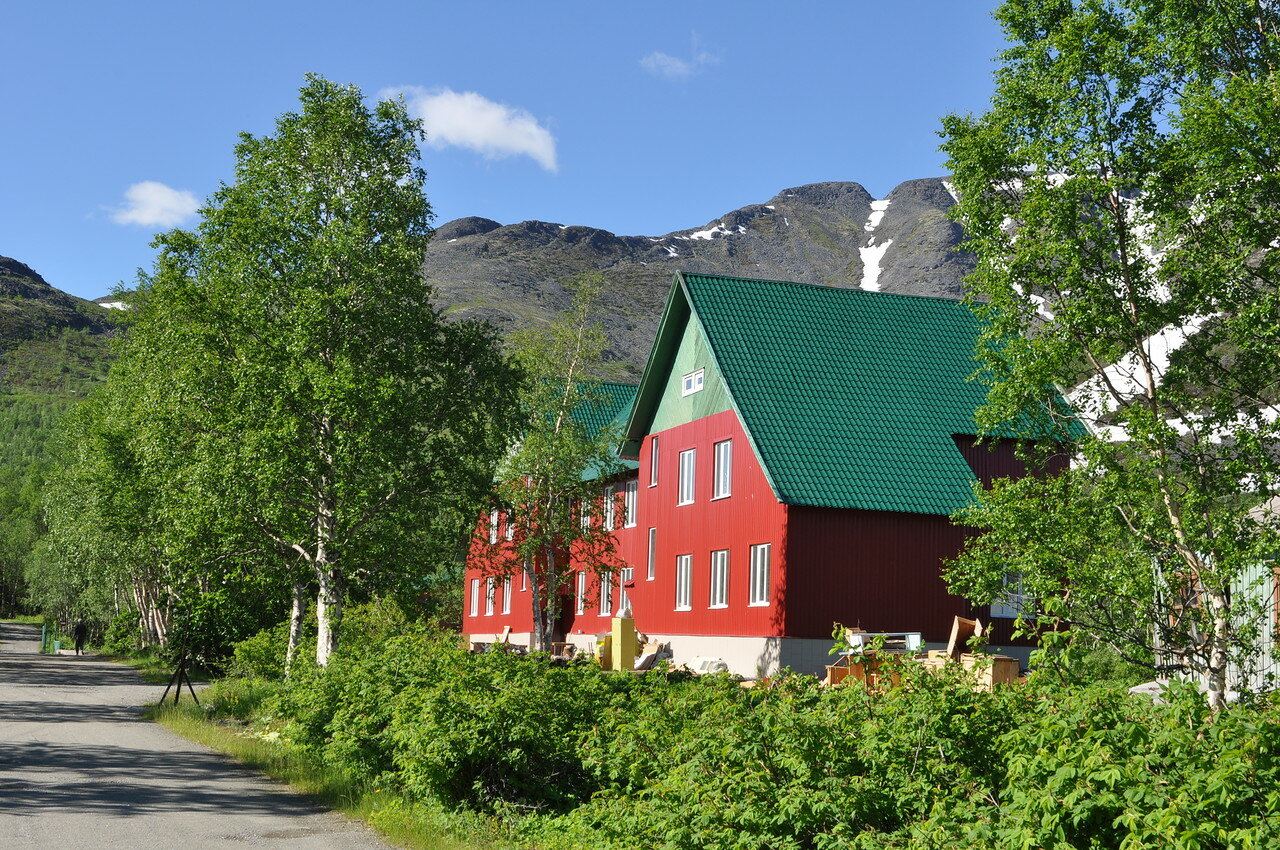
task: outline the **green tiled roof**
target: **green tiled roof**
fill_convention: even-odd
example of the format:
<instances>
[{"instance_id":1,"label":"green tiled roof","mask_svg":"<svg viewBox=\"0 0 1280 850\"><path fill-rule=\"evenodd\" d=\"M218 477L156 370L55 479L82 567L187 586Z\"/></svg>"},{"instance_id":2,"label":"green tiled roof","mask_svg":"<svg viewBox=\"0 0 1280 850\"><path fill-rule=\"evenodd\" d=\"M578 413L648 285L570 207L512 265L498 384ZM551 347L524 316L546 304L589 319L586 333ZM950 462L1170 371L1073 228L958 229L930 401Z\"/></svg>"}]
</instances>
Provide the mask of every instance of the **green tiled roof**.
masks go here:
<instances>
[{"instance_id":1,"label":"green tiled roof","mask_svg":"<svg viewBox=\"0 0 1280 850\"><path fill-rule=\"evenodd\" d=\"M644 431L650 379L660 383L663 356L658 351L675 332L664 327L687 316L700 324L739 415L780 501L790 504L948 515L971 500L973 474L951 435L975 433L974 412L986 397L982 385L967 380L978 366L972 356L980 324L968 308L959 301L802 284L678 273L655 348L648 364L628 436L632 441Z\"/></svg>"},{"instance_id":2,"label":"green tiled roof","mask_svg":"<svg viewBox=\"0 0 1280 850\"><path fill-rule=\"evenodd\" d=\"M613 426L620 434L627 424L638 389L637 385L601 381L598 385L600 397L598 402L583 404L576 408L571 415L573 419L584 427L593 436L597 435L607 427ZM633 470L638 469L638 464L634 459L618 458L624 469ZM597 470L586 470L582 479L587 480L597 477Z\"/></svg>"}]
</instances>

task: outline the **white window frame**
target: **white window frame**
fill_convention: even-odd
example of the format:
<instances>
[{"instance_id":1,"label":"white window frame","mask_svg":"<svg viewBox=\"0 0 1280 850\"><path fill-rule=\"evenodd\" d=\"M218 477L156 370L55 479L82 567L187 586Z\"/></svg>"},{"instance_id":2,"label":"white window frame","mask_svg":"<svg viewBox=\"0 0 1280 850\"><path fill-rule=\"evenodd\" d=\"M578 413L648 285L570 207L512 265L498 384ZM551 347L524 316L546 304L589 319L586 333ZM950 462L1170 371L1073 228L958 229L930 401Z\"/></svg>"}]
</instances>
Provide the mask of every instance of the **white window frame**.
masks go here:
<instances>
[{"instance_id":1,"label":"white window frame","mask_svg":"<svg viewBox=\"0 0 1280 850\"><path fill-rule=\"evenodd\" d=\"M647 564L646 581L654 581L656 577L656 545L657 527L650 527L648 531L648 541Z\"/></svg>"},{"instance_id":2,"label":"white window frame","mask_svg":"<svg viewBox=\"0 0 1280 850\"><path fill-rule=\"evenodd\" d=\"M521 592L526 592L528 589L528 583L530 572L530 560L527 556L524 560L521 572L522 583L520 588Z\"/></svg>"},{"instance_id":3,"label":"white window frame","mask_svg":"<svg viewBox=\"0 0 1280 850\"><path fill-rule=\"evenodd\" d=\"M678 501L677 506L693 504L696 496L696 447L679 452Z\"/></svg>"},{"instance_id":4,"label":"white window frame","mask_svg":"<svg viewBox=\"0 0 1280 850\"><path fill-rule=\"evenodd\" d=\"M599 579L599 585L600 589L599 596L599 616L608 616L612 615L613 609L613 573L601 573Z\"/></svg>"},{"instance_id":5,"label":"white window frame","mask_svg":"<svg viewBox=\"0 0 1280 850\"><path fill-rule=\"evenodd\" d=\"M490 576L485 579L485 616L492 616L495 612L495 587L496 585L494 577Z\"/></svg>"},{"instance_id":6,"label":"white window frame","mask_svg":"<svg viewBox=\"0 0 1280 850\"><path fill-rule=\"evenodd\" d=\"M1023 576L1019 573L1010 573L1005 576L1003 584L1005 589L990 604L990 617L995 618L1014 619L1021 616L1030 618L1034 616L1031 612L1034 608L1031 597L1026 593L1023 583Z\"/></svg>"},{"instance_id":7,"label":"white window frame","mask_svg":"<svg viewBox=\"0 0 1280 850\"><path fill-rule=\"evenodd\" d=\"M711 551L710 570L709 609L728 608L729 553L729 549Z\"/></svg>"},{"instance_id":8,"label":"white window frame","mask_svg":"<svg viewBox=\"0 0 1280 850\"><path fill-rule=\"evenodd\" d=\"M505 540L512 541L514 537L515 529L514 519L509 511L505 517L504 536Z\"/></svg>"},{"instance_id":9,"label":"white window frame","mask_svg":"<svg viewBox=\"0 0 1280 850\"><path fill-rule=\"evenodd\" d=\"M585 570L581 570L577 572L576 583L576 598L575 613L581 615L585 613L586 603L587 581L587 574Z\"/></svg>"},{"instance_id":10,"label":"white window frame","mask_svg":"<svg viewBox=\"0 0 1280 850\"><path fill-rule=\"evenodd\" d=\"M592 508L590 500L583 499L580 506L581 512L581 518L580 523L582 531L590 531L592 523Z\"/></svg>"},{"instance_id":11,"label":"white window frame","mask_svg":"<svg viewBox=\"0 0 1280 850\"><path fill-rule=\"evenodd\" d=\"M713 499L721 499L732 495L732 439L714 443L713 470Z\"/></svg>"},{"instance_id":12,"label":"white window frame","mask_svg":"<svg viewBox=\"0 0 1280 850\"><path fill-rule=\"evenodd\" d=\"M659 481L659 470L660 452L659 437L655 435L650 438L650 475L649 486L653 487L657 485Z\"/></svg>"},{"instance_id":13,"label":"white window frame","mask_svg":"<svg viewBox=\"0 0 1280 850\"><path fill-rule=\"evenodd\" d=\"M700 368L683 376L681 392L682 397L691 395L702 390L704 386L705 374L705 368Z\"/></svg>"},{"instance_id":14,"label":"white window frame","mask_svg":"<svg viewBox=\"0 0 1280 850\"><path fill-rule=\"evenodd\" d=\"M683 554L676 557L676 582L675 611L689 611L693 609L691 603L692 597L691 589L692 577L692 554Z\"/></svg>"},{"instance_id":15,"label":"white window frame","mask_svg":"<svg viewBox=\"0 0 1280 850\"><path fill-rule=\"evenodd\" d=\"M605 487L603 495L603 517L604 529L607 531L613 531L616 524L616 490L613 484Z\"/></svg>"},{"instance_id":16,"label":"white window frame","mask_svg":"<svg viewBox=\"0 0 1280 850\"><path fill-rule=\"evenodd\" d=\"M499 524L499 511L495 508L490 512L489 527L489 541L491 545L497 544L499 532L498 528Z\"/></svg>"},{"instance_id":17,"label":"white window frame","mask_svg":"<svg viewBox=\"0 0 1280 850\"><path fill-rule=\"evenodd\" d=\"M755 544L750 547L749 600L748 604L752 607L764 607L770 605L771 543Z\"/></svg>"},{"instance_id":18,"label":"white window frame","mask_svg":"<svg viewBox=\"0 0 1280 850\"><path fill-rule=\"evenodd\" d=\"M480 590L481 580L478 578L472 578L471 583L469 614L472 618L479 616L480 596Z\"/></svg>"},{"instance_id":19,"label":"white window frame","mask_svg":"<svg viewBox=\"0 0 1280 850\"><path fill-rule=\"evenodd\" d=\"M513 585L512 576L508 575L503 578L503 596L501 613L508 616L511 612Z\"/></svg>"},{"instance_id":20,"label":"white window frame","mask_svg":"<svg viewBox=\"0 0 1280 850\"><path fill-rule=\"evenodd\" d=\"M618 611L621 612L629 609L629 594L625 585L634 580L634 567L626 567L620 569L618 586L619 590Z\"/></svg>"},{"instance_id":21,"label":"white window frame","mask_svg":"<svg viewBox=\"0 0 1280 850\"><path fill-rule=\"evenodd\" d=\"M625 481L623 497L624 520L623 528L631 528L637 526L638 516L638 478Z\"/></svg>"}]
</instances>

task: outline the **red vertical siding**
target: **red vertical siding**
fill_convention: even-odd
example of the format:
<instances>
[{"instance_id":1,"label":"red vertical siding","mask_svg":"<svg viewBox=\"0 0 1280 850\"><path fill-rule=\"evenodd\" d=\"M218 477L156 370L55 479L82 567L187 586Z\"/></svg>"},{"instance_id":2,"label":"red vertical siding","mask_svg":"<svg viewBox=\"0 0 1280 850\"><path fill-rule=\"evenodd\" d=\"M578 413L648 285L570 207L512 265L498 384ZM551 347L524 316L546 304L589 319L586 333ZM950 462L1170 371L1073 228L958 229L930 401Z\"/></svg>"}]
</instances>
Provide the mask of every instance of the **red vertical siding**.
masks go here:
<instances>
[{"instance_id":1,"label":"red vertical siding","mask_svg":"<svg viewBox=\"0 0 1280 850\"><path fill-rule=\"evenodd\" d=\"M750 545L772 543L771 598L778 599L785 568L786 508L777 501L757 461L735 413L726 411L660 432L658 485L649 487L652 434L643 441L640 453L639 521L622 549L635 571L635 586L630 597L638 630L658 634L766 636L781 635L780 608L776 601L765 607L748 606ZM714 443L728 439L733 441L733 470L732 495L712 500ZM728 607L709 609L711 551L729 549ZM689 447L697 449L694 504L678 506L678 456ZM691 611L675 611L675 584L676 556L692 554ZM646 580L648 528L657 527L655 580ZM584 618L574 629L603 631L605 618Z\"/></svg>"},{"instance_id":2,"label":"red vertical siding","mask_svg":"<svg viewBox=\"0 0 1280 850\"><path fill-rule=\"evenodd\" d=\"M1041 467L1029 470L1025 463L1017 456L1017 442L1009 439L987 439L979 443L974 436L956 434L954 438L958 448L984 487L989 488L997 478L1020 478L1030 474L1039 476L1055 474L1069 468L1069 458L1064 454L1052 455ZM989 644L993 646L1028 645L1031 641L1013 638L1014 618L992 617L990 605L967 605L967 617L980 619L987 625Z\"/></svg>"},{"instance_id":3,"label":"red vertical siding","mask_svg":"<svg viewBox=\"0 0 1280 850\"><path fill-rule=\"evenodd\" d=\"M474 565L489 560L483 555L488 543L474 538L469 548L468 567L464 573L462 630L464 634L478 634L499 633L506 627L517 633L526 633L532 631L533 623L530 592L522 575L512 575L512 601L510 614L502 615L502 578L495 578L495 598L494 615L485 616L484 595L485 574ZM480 603L477 617L470 616L471 581L478 578L481 583ZM483 538L489 534L489 514L481 516L475 533L477 538ZM505 516L500 521L500 529L505 530Z\"/></svg>"},{"instance_id":4,"label":"red vertical siding","mask_svg":"<svg viewBox=\"0 0 1280 850\"><path fill-rule=\"evenodd\" d=\"M954 615L965 615L968 610L963 600L948 593L941 577L942 561L959 553L966 532L952 524L947 517L886 512L803 507L791 507L788 530L788 576L786 588L786 634L791 637L830 638L835 621L871 631L920 631L928 641L946 641Z\"/></svg>"},{"instance_id":5,"label":"red vertical siding","mask_svg":"<svg viewBox=\"0 0 1280 850\"><path fill-rule=\"evenodd\" d=\"M1016 454L1016 441L1008 439L987 439L979 443L975 437L967 435L954 435L955 443L975 474L985 487L989 487L996 478L1021 478L1028 474L1028 467ZM1064 455L1054 455L1040 468L1031 471L1035 475L1053 474L1066 469L1070 460Z\"/></svg>"}]
</instances>

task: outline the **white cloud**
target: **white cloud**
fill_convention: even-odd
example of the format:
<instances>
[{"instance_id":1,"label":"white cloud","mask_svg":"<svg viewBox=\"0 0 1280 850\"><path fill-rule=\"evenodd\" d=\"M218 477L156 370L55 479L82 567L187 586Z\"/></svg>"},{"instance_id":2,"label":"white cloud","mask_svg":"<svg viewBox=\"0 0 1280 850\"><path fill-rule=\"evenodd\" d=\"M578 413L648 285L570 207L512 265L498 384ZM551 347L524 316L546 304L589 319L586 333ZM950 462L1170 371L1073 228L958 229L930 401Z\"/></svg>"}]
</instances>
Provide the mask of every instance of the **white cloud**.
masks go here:
<instances>
[{"instance_id":1,"label":"white cloud","mask_svg":"<svg viewBox=\"0 0 1280 850\"><path fill-rule=\"evenodd\" d=\"M111 213L112 220L119 224L131 224L143 226L175 227L187 220L199 209L200 203L193 193L183 190L177 190L157 181L143 181L132 185L124 192L125 202Z\"/></svg>"},{"instance_id":2,"label":"white cloud","mask_svg":"<svg viewBox=\"0 0 1280 850\"><path fill-rule=\"evenodd\" d=\"M708 67L718 64L720 60L718 56L702 48L696 32L691 38L691 48L689 58L682 58L658 51L651 52L640 60L641 67L651 75L671 80L685 79L700 73Z\"/></svg>"},{"instance_id":3,"label":"white cloud","mask_svg":"<svg viewBox=\"0 0 1280 850\"><path fill-rule=\"evenodd\" d=\"M402 95L405 99L410 115L420 120L427 135L427 143L436 149L452 146L468 149L493 159L511 156L528 156L548 171L557 171L556 140L549 130L527 111L492 101L475 92L456 92L446 88L428 89L412 86L384 90L378 97Z\"/></svg>"}]
</instances>

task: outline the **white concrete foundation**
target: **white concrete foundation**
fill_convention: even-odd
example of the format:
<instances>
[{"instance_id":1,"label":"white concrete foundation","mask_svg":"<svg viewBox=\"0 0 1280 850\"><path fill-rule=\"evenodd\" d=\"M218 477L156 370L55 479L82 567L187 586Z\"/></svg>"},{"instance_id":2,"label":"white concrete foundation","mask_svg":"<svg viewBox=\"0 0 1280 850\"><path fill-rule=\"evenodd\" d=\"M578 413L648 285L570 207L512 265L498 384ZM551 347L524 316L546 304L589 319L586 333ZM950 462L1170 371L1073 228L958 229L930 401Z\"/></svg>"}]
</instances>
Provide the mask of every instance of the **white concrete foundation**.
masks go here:
<instances>
[{"instance_id":1,"label":"white concrete foundation","mask_svg":"<svg viewBox=\"0 0 1280 850\"><path fill-rule=\"evenodd\" d=\"M727 664L731 673L750 679L775 675L787 668L795 672L823 676L827 665L837 657L829 653L835 643L830 639L811 639L776 637L743 637L660 634L645 634L645 640L670 645L673 656L672 663L677 666L686 664L695 657L720 658ZM575 634L566 635L566 641L574 645L580 655L594 655L597 641L596 634ZM1025 671L1032 647L992 647L997 653L1017 658ZM514 645L530 646L532 633L511 633L508 642ZM470 634L467 641L492 643L500 640L501 634ZM947 644L938 642L925 642L926 650L945 650Z\"/></svg>"}]
</instances>

